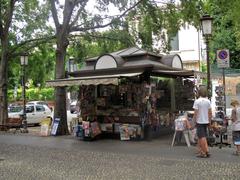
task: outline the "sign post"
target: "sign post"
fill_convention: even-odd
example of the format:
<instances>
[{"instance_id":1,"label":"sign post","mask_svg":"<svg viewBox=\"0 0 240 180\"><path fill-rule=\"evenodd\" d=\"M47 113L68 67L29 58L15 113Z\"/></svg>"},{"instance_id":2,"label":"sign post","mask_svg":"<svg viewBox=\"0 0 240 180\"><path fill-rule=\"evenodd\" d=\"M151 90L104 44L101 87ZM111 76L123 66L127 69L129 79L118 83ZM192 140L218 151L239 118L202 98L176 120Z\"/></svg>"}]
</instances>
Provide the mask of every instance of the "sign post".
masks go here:
<instances>
[{"instance_id":1,"label":"sign post","mask_svg":"<svg viewBox=\"0 0 240 180\"><path fill-rule=\"evenodd\" d=\"M221 50L217 50L217 62L218 68L222 68L223 79L224 95L224 112L226 116L226 95L225 91L226 93L225 88L226 90L225 85L225 68L229 68L230 67L230 63L229 50L227 49L223 49Z\"/></svg>"}]
</instances>

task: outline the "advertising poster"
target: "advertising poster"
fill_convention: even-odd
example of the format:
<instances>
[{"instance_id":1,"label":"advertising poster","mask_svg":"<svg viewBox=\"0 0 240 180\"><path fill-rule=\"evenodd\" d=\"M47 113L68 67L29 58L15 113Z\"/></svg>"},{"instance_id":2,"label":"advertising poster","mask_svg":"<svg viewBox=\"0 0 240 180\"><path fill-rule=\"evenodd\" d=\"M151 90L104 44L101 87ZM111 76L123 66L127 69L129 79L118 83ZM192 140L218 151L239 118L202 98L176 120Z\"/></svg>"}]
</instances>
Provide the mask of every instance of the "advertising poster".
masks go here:
<instances>
[{"instance_id":1,"label":"advertising poster","mask_svg":"<svg viewBox=\"0 0 240 180\"><path fill-rule=\"evenodd\" d=\"M55 136L57 132L58 126L59 126L60 118L55 118L53 124L52 128L51 135Z\"/></svg>"}]
</instances>

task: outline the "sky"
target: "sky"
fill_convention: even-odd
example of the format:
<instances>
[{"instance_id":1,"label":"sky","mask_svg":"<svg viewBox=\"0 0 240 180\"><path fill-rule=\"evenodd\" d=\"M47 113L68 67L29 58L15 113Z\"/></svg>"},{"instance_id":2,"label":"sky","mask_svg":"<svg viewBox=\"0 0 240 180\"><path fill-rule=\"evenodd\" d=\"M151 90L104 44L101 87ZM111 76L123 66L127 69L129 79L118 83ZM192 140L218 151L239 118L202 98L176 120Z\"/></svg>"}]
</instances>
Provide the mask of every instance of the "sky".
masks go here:
<instances>
[{"instance_id":1,"label":"sky","mask_svg":"<svg viewBox=\"0 0 240 180\"><path fill-rule=\"evenodd\" d=\"M117 7L116 7L112 4L111 3L108 7L108 11L104 13L102 12L101 11L101 16L107 15L108 16L115 16L120 14L120 12ZM94 14L100 14L100 13L95 6L96 6L96 0L89 0L87 4L86 9L89 13ZM59 9L58 12L60 23L62 23L62 13ZM48 21L49 25L50 25L54 27L54 23L52 18L50 18L49 23ZM59 0L60 5L63 7L65 2L65 0ZM40 0L40 2L43 2L43 0ZM104 22L107 23L107 22L108 21Z\"/></svg>"}]
</instances>

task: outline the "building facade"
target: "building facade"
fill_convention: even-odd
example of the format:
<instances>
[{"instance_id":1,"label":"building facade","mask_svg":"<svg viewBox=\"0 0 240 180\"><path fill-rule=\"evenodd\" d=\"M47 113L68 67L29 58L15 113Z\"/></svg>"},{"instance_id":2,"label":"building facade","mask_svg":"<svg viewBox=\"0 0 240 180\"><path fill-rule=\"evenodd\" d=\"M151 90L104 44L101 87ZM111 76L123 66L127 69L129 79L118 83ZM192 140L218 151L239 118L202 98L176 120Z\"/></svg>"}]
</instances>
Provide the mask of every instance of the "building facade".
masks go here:
<instances>
[{"instance_id":1,"label":"building facade","mask_svg":"<svg viewBox=\"0 0 240 180\"><path fill-rule=\"evenodd\" d=\"M201 64L207 63L206 62L206 57L205 46L201 32L195 28L196 27L190 25L186 25L186 26L180 28L180 29L174 38L173 37L170 43L171 49L170 54L178 54L181 58L182 59L184 68L189 70L193 70L200 71L201 69Z\"/></svg>"}]
</instances>

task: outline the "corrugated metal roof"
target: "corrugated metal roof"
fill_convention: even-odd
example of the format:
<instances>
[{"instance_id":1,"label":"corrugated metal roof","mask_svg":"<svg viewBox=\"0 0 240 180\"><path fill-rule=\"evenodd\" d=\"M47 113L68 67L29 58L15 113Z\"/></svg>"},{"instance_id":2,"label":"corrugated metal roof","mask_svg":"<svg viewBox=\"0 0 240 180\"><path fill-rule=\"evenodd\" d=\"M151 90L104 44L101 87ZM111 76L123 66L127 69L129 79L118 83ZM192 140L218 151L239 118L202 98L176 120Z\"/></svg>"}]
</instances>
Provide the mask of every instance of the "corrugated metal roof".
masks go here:
<instances>
[{"instance_id":1,"label":"corrugated metal roof","mask_svg":"<svg viewBox=\"0 0 240 180\"><path fill-rule=\"evenodd\" d=\"M162 57L163 55L153 53L137 47L132 47L128 48L118 51L110 53L105 53L107 54L114 55L112 56L117 55L123 57L135 56L146 55L150 55L158 57ZM95 61L101 56L96 56L98 57L95 57L91 58L85 60L87 61Z\"/></svg>"},{"instance_id":2,"label":"corrugated metal roof","mask_svg":"<svg viewBox=\"0 0 240 180\"><path fill-rule=\"evenodd\" d=\"M70 72L67 74L73 77L79 77L94 76L111 75L118 74L135 73L141 72L148 71L152 70L154 66L150 64L145 64L147 65L131 66L125 67L113 68L105 69L87 70L83 70L72 72Z\"/></svg>"},{"instance_id":3,"label":"corrugated metal roof","mask_svg":"<svg viewBox=\"0 0 240 180\"><path fill-rule=\"evenodd\" d=\"M137 61L129 61L124 63L123 66L124 67L134 67L148 65L153 65L155 69L156 68L167 69L172 69L172 67L168 66L158 62L147 59L143 60Z\"/></svg>"},{"instance_id":4,"label":"corrugated metal roof","mask_svg":"<svg viewBox=\"0 0 240 180\"><path fill-rule=\"evenodd\" d=\"M134 55L143 54L147 52L141 49L136 47L131 47L133 48L128 48L118 52L117 55L121 56L125 56Z\"/></svg>"}]
</instances>

